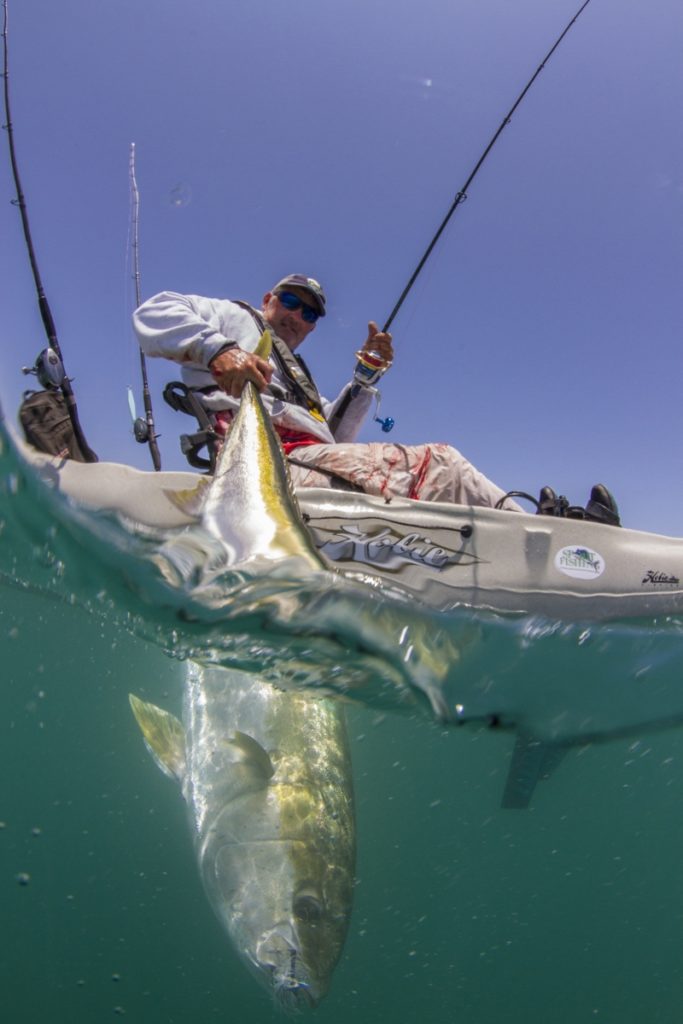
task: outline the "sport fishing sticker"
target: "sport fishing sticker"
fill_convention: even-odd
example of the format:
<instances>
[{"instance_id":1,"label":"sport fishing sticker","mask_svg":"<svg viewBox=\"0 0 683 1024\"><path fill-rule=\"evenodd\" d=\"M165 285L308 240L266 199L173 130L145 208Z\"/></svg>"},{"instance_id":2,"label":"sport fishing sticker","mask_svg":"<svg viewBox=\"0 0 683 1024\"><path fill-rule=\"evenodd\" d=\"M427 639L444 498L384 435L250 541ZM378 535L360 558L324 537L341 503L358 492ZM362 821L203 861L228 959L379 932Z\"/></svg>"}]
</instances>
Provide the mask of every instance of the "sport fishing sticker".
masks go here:
<instances>
[{"instance_id":1,"label":"sport fishing sticker","mask_svg":"<svg viewBox=\"0 0 683 1024\"><path fill-rule=\"evenodd\" d=\"M554 560L555 567L565 575L577 579L594 579L602 575L605 565L603 557L597 552L589 548L578 546L567 546L558 551Z\"/></svg>"}]
</instances>

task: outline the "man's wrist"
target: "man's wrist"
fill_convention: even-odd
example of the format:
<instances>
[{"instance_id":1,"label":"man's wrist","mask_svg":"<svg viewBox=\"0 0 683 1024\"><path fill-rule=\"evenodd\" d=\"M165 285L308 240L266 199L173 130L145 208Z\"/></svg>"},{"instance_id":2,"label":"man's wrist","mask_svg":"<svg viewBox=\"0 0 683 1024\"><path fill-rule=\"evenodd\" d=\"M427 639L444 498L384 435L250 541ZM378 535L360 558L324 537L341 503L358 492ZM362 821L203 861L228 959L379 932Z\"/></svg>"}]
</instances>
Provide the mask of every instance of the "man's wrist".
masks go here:
<instances>
[{"instance_id":1,"label":"man's wrist","mask_svg":"<svg viewBox=\"0 0 683 1024\"><path fill-rule=\"evenodd\" d=\"M208 361L207 366L208 370L213 374L214 370L213 364L221 355L237 346L237 342L226 342L214 353Z\"/></svg>"}]
</instances>

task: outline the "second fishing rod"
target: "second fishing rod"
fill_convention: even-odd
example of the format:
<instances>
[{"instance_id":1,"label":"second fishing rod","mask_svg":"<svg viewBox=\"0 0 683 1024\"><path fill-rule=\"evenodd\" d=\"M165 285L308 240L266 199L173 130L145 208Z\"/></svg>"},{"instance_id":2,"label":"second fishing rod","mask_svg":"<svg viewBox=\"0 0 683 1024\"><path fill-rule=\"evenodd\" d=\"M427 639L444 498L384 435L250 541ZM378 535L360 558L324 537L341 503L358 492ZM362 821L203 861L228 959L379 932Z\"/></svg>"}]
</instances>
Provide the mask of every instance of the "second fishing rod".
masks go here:
<instances>
[{"instance_id":1,"label":"second fishing rod","mask_svg":"<svg viewBox=\"0 0 683 1024\"><path fill-rule=\"evenodd\" d=\"M415 268L382 328L382 332L388 331L451 219L460 205L468 197L468 190L504 130L510 123L515 112L520 105L549 60L590 2L585 0L562 31L531 76L500 123L460 189L456 193L450 207ZM382 361L377 354L364 352L362 357L359 355L354 374L356 388L368 384L373 388L390 365ZM342 402L336 414L336 420L340 419L352 396L350 391L345 402ZM383 430L391 429L394 420L380 421L391 426L382 425Z\"/></svg>"}]
</instances>

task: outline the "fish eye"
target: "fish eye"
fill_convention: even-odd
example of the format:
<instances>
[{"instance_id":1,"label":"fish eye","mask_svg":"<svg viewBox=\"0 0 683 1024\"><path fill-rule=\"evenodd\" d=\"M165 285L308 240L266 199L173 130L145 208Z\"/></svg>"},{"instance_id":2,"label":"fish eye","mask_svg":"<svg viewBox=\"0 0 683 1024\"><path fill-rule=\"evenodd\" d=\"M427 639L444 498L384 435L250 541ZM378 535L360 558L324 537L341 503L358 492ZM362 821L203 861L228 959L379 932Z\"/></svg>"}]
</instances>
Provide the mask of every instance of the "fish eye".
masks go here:
<instances>
[{"instance_id":1,"label":"fish eye","mask_svg":"<svg viewBox=\"0 0 683 1024\"><path fill-rule=\"evenodd\" d=\"M303 893L295 897L293 904L293 911L295 916L302 922L312 924L318 922L322 916L322 905L319 899L309 893Z\"/></svg>"}]
</instances>

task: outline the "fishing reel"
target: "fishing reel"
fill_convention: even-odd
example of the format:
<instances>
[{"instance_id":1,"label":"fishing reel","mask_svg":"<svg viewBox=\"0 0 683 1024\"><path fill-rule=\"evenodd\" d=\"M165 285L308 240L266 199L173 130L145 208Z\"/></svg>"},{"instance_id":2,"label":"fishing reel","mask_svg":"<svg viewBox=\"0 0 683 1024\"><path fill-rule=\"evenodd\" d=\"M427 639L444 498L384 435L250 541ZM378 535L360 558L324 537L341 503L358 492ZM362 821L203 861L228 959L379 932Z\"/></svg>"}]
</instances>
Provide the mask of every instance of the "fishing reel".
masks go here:
<instances>
[{"instance_id":1,"label":"fishing reel","mask_svg":"<svg viewBox=\"0 0 683 1024\"><path fill-rule=\"evenodd\" d=\"M364 387L371 387L375 385L380 378L391 366L391 362L384 359L378 352L366 349L362 349L355 352L357 360L353 375L354 383Z\"/></svg>"},{"instance_id":2,"label":"fishing reel","mask_svg":"<svg viewBox=\"0 0 683 1024\"><path fill-rule=\"evenodd\" d=\"M134 395L132 389L128 386L128 402L133 428L133 434L135 441L141 444L145 444L149 442L150 438L154 436L147 420L142 417L137 415Z\"/></svg>"},{"instance_id":3,"label":"fishing reel","mask_svg":"<svg viewBox=\"0 0 683 1024\"><path fill-rule=\"evenodd\" d=\"M136 441L141 444L145 444L149 441L151 434L149 426L146 421L141 417L136 417L133 423L133 434Z\"/></svg>"},{"instance_id":4,"label":"fishing reel","mask_svg":"<svg viewBox=\"0 0 683 1024\"><path fill-rule=\"evenodd\" d=\"M362 388L371 392L375 397L376 401L374 421L380 424L382 432L387 433L393 429L395 421L392 417L380 418L379 416L381 397L379 391L375 386L381 377L391 366L391 361L387 361L377 352L370 350L363 349L356 352L357 363L354 369L351 393L352 397L358 394Z\"/></svg>"},{"instance_id":5,"label":"fishing reel","mask_svg":"<svg viewBox=\"0 0 683 1024\"><path fill-rule=\"evenodd\" d=\"M67 379L62 360L52 348L48 347L41 351L32 367L22 367L22 374L27 375L35 375L43 389L47 391L53 391L62 388Z\"/></svg>"}]
</instances>

